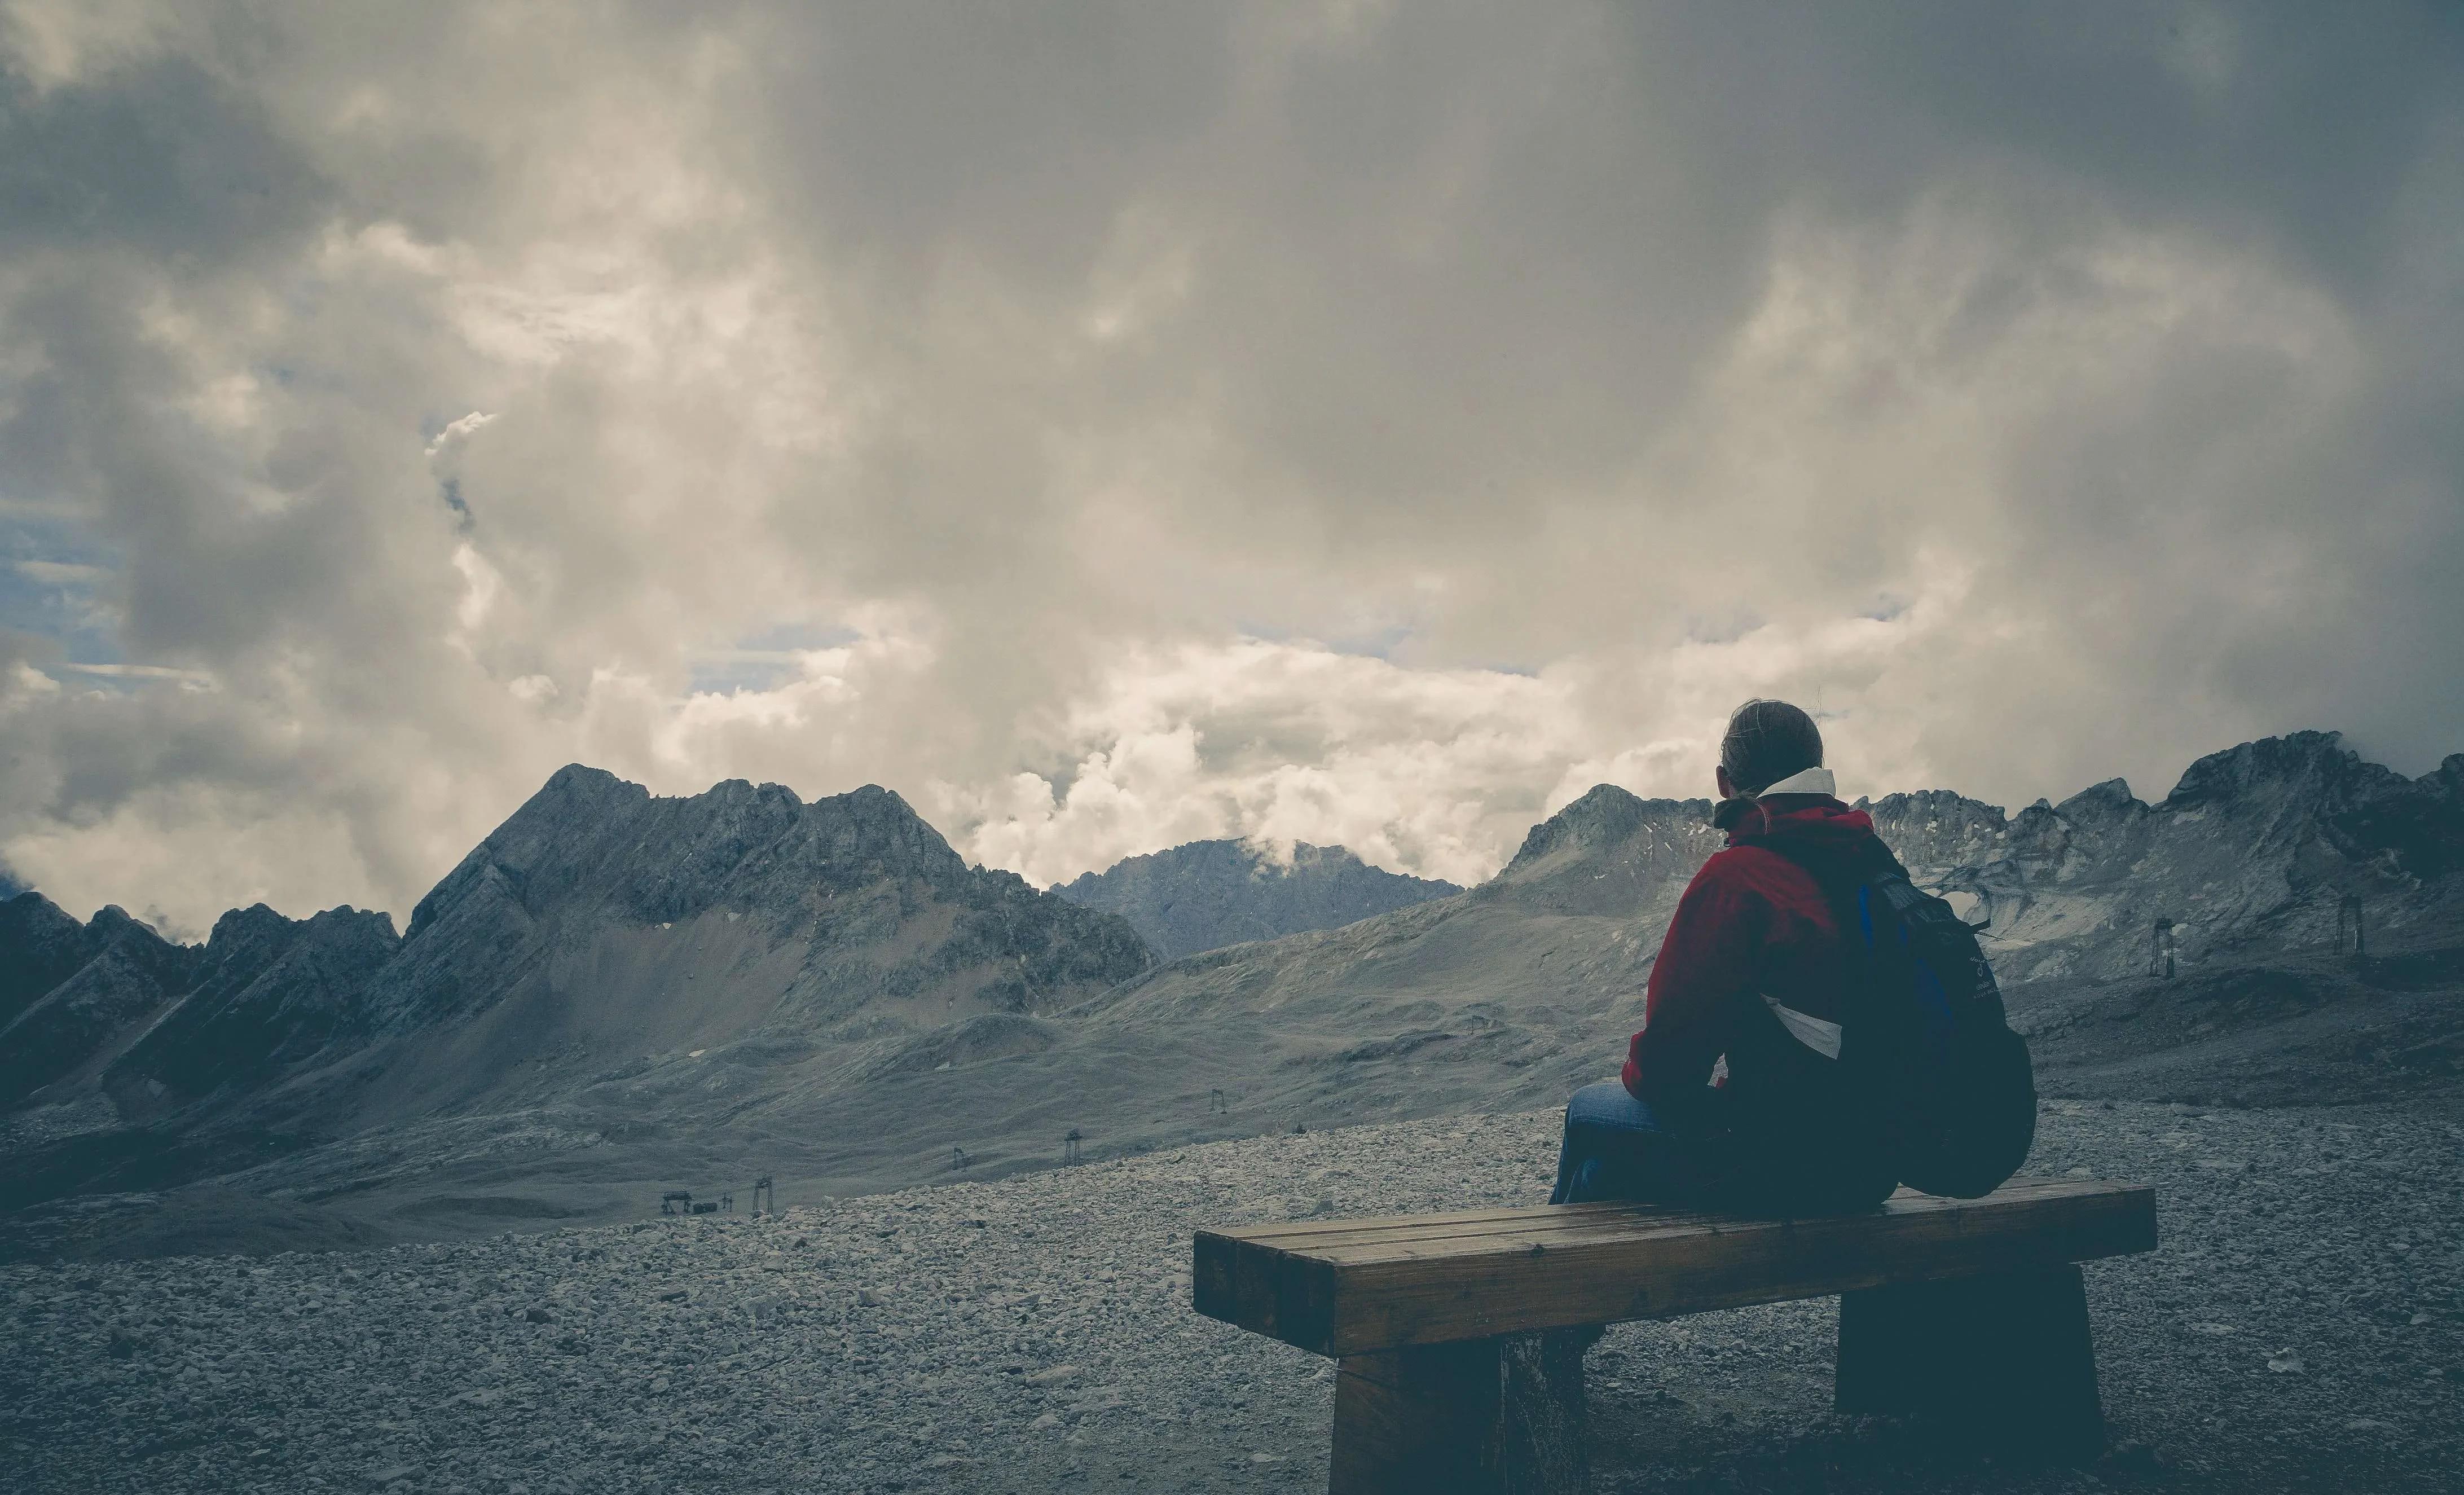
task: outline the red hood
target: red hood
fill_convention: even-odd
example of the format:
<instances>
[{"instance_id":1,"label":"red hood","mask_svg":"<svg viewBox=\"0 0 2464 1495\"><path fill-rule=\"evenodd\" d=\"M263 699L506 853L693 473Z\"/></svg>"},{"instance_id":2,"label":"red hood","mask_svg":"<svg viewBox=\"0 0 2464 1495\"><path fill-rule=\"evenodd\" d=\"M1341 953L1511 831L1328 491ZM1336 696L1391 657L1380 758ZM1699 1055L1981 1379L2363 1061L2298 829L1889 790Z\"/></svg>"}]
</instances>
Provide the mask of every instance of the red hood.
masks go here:
<instances>
[{"instance_id":1,"label":"red hood","mask_svg":"<svg viewBox=\"0 0 2464 1495\"><path fill-rule=\"evenodd\" d=\"M1786 795L1763 802L1727 829L1727 845L1736 846L1788 842L1815 846L1839 846L1875 834L1870 815L1827 796Z\"/></svg>"}]
</instances>

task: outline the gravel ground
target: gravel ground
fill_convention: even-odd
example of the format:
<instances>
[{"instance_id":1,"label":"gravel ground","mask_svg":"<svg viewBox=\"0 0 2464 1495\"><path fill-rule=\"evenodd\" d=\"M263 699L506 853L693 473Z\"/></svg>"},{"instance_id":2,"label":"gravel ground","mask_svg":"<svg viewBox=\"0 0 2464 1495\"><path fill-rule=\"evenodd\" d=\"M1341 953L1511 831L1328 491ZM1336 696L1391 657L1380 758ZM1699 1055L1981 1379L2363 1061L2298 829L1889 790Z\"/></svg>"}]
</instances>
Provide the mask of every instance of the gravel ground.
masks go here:
<instances>
[{"instance_id":1,"label":"gravel ground","mask_svg":"<svg viewBox=\"0 0 2464 1495\"><path fill-rule=\"evenodd\" d=\"M1017 1178L792 1207L780 1217L681 1220L362 1253L0 1267L14 1339L0 1376L0 1461L17 1489L70 1490L732 1491L1322 1489L1332 1378L1329 1362L1198 1317L1188 1308L1189 1231L1198 1224L1533 1201L1553 1162L1554 1115L1533 1112L1230 1141ZM2162 1250L2088 1268L2114 1452L2088 1472L2001 1468L1929 1453L1918 1429L1828 1414L1835 1306L1823 1300L1617 1328L1590 1360L1597 1489L2455 1490L2464 1474L2464 1260L2458 1233L2464 1095L2373 1107L2232 1111L2125 1103L2051 1103L2032 1172L2083 1171L2159 1186Z\"/></svg>"}]
</instances>

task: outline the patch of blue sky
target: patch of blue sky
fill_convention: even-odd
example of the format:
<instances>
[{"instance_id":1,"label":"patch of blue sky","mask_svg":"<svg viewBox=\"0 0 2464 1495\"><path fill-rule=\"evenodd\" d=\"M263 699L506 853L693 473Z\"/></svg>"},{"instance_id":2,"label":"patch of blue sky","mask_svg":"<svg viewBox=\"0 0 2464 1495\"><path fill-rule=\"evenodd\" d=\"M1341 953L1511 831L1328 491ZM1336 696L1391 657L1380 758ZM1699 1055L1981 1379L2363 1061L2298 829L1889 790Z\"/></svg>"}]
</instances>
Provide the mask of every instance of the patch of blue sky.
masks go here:
<instances>
[{"instance_id":1,"label":"patch of blue sky","mask_svg":"<svg viewBox=\"0 0 2464 1495\"><path fill-rule=\"evenodd\" d=\"M845 627L804 624L783 624L750 636L729 648L699 650L692 658L690 689L693 693L729 694L739 691L763 692L774 689L800 672L802 656L811 651L846 647L858 641L860 634Z\"/></svg>"},{"instance_id":2,"label":"patch of blue sky","mask_svg":"<svg viewBox=\"0 0 2464 1495\"><path fill-rule=\"evenodd\" d=\"M1879 595L1874 603L1859 615L1864 618L1881 622L1893 621L1905 613L1913 605L1912 600L1893 593L1883 593Z\"/></svg>"},{"instance_id":3,"label":"patch of blue sky","mask_svg":"<svg viewBox=\"0 0 2464 1495\"><path fill-rule=\"evenodd\" d=\"M55 516L12 513L0 527L0 627L48 640L56 651L30 661L55 679L83 688L121 691L167 684L196 689L210 687L210 678L194 670L128 659L117 632L118 615L107 595L120 568L116 555L85 539L74 526Z\"/></svg>"},{"instance_id":4,"label":"patch of blue sky","mask_svg":"<svg viewBox=\"0 0 2464 1495\"><path fill-rule=\"evenodd\" d=\"M70 525L39 516L13 517L0 532L0 627L52 640L59 649L62 663L116 667L127 662L115 632L116 616L105 596L117 569L117 557L80 539Z\"/></svg>"},{"instance_id":5,"label":"patch of blue sky","mask_svg":"<svg viewBox=\"0 0 2464 1495\"><path fill-rule=\"evenodd\" d=\"M469 535L474 530L475 521L469 505L462 495L459 478L447 478L439 484L439 495L448 509L454 514L457 534Z\"/></svg>"}]
</instances>

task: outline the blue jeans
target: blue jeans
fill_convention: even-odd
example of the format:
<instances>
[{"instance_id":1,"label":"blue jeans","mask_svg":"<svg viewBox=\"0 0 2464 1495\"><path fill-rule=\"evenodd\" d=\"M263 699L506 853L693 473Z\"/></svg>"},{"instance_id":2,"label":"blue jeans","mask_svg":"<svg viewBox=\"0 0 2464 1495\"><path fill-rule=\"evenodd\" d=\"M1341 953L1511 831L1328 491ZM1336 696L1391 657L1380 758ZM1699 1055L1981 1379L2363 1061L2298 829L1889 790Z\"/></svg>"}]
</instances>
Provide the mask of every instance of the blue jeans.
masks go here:
<instances>
[{"instance_id":1,"label":"blue jeans","mask_svg":"<svg viewBox=\"0 0 2464 1495\"><path fill-rule=\"evenodd\" d=\"M1690 1204L1702 1199L1711 1170L1703 1144L1666 1132L1649 1108L1614 1080L1586 1087L1576 1092L1567 1107L1556 1180L1549 1202L1558 1204L1615 1199L1660 1205Z\"/></svg>"}]
</instances>

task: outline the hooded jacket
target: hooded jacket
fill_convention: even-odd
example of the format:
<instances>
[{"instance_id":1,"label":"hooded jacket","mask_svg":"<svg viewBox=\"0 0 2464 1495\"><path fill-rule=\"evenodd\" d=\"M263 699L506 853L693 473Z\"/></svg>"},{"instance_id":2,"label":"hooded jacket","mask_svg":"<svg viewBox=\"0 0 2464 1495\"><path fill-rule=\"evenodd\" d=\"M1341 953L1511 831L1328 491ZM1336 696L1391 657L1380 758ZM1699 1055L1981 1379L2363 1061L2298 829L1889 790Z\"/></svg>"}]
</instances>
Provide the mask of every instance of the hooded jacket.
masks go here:
<instances>
[{"instance_id":1,"label":"hooded jacket","mask_svg":"<svg viewBox=\"0 0 2464 1495\"><path fill-rule=\"evenodd\" d=\"M1703 864L1680 900L1647 983L1644 1027L1633 1036L1621 1080L1673 1132L1731 1132L1788 1147L1835 1135L1851 1118L1830 1113L1840 1104L1828 1058L1837 1059L1847 948L1826 894L1811 873L1777 847L1796 846L1815 854L1846 852L1876 836L1870 817L1833 797L1831 774L1816 768L1779 781L1750 802L1723 806L1728 845Z\"/></svg>"}]
</instances>

